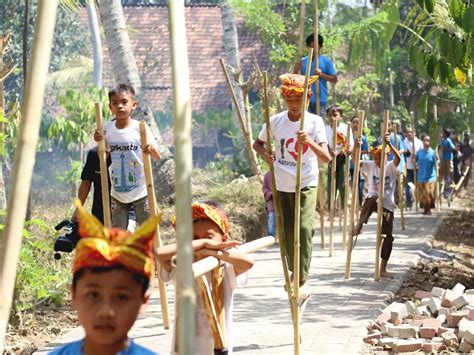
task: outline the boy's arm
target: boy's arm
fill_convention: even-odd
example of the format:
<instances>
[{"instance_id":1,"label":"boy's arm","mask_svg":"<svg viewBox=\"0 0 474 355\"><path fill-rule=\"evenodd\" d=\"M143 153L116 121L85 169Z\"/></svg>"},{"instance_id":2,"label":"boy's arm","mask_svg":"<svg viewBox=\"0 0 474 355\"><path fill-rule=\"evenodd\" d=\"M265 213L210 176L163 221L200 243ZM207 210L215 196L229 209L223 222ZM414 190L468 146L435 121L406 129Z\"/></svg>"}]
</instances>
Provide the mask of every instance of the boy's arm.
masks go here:
<instances>
[{"instance_id":1,"label":"boy's arm","mask_svg":"<svg viewBox=\"0 0 474 355\"><path fill-rule=\"evenodd\" d=\"M268 152L264 146L265 142L257 138L253 144L252 146L255 151L268 163L266 164L272 165L274 162L274 156Z\"/></svg>"},{"instance_id":2,"label":"boy's arm","mask_svg":"<svg viewBox=\"0 0 474 355\"><path fill-rule=\"evenodd\" d=\"M386 144L389 146L390 150L394 157L393 162L396 167L398 167L399 164L401 159L399 151L394 147L390 141L390 134L387 134L385 138L386 140Z\"/></svg>"},{"instance_id":3,"label":"boy's arm","mask_svg":"<svg viewBox=\"0 0 474 355\"><path fill-rule=\"evenodd\" d=\"M249 254L241 253L235 250L228 250L208 249L206 248L202 250L203 252L203 256L212 256L233 265L236 276L241 274L249 270L253 265L255 261L253 257Z\"/></svg>"},{"instance_id":4,"label":"boy's arm","mask_svg":"<svg viewBox=\"0 0 474 355\"><path fill-rule=\"evenodd\" d=\"M160 158L160 156L159 149L153 145L151 144L146 145L148 146L143 147L143 153L148 154L155 160L159 160Z\"/></svg>"},{"instance_id":5,"label":"boy's arm","mask_svg":"<svg viewBox=\"0 0 474 355\"><path fill-rule=\"evenodd\" d=\"M331 156L329 152L327 143L325 142L317 143L304 131L298 131L297 134L297 140L299 144L307 144L313 152L322 162L327 163L331 160Z\"/></svg>"}]
</instances>

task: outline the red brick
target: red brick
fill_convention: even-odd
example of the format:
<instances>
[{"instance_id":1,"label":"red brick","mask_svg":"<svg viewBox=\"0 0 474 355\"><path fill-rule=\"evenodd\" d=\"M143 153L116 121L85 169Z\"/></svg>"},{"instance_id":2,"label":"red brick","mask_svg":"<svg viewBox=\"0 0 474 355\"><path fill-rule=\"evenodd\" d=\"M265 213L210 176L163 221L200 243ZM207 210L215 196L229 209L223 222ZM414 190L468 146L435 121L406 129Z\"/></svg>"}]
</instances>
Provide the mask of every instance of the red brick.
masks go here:
<instances>
[{"instance_id":1,"label":"red brick","mask_svg":"<svg viewBox=\"0 0 474 355\"><path fill-rule=\"evenodd\" d=\"M449 326L454 327L458 325L459 321L463 318L467 317L469 313L469 311L468 311L462 310L464 311L459 311L448 314L447 318L448 324Z\"/></svg>"},{"instance_id":2,"label":"red brick","mask_svg":"<svg viewBox=\"0 0 474 355\"><path fill-rule=\"evenodd\" d=\"M416 292L414 297L418 299L429 298L433 297L432 296L431 292L427 291L420 290L416 291Z\"/></svg>"},{"instance_id":3,"label":"red brick","mask_svg":"<svg viewBox=\"0 0 474 355\"><path fill-rule=\"evenodd\" d=\"M474 310L470 310L468 315L467 318L469 320L474 320Z\"/></svg>"},{"instance_id":4,"label":"red brick","mask_svg":"<svg viewBox=\"0 0 474 355\"><path fill-rule=\"evenodd\" d=\"M449 308L452 307L452 301L458 297L459 295L453 291L451 290L446 290L442 300L441 305L443 307Z\"/></svg>"},{"instance_id":5,"label":"red brick","mask_svg":"<svg viewBox=\"0 0 474 355\"><path fill-rule=\"evenodd\" d=\"M438 328L426 327L421 327L419 331L420 337L423 338L427 339L431 339L437 335Z\"/></svg>"},{"instance_id":6,"label":"red brick","mask_svg":"<svg viewBox=\"0 0 474 355\"><path fill-rule=\"evenodd\" d=\"M385 312L381 314L376 318L375 322L379 324L380 325L382 325L386 323L390 320L391 316L391 313L389 312Z\"/></svg>"},{"instance_id":7,"label":"red brick","mask_svg":"<svg viewBox=\"0 0 474 355\"><path fill-rule=\"evenodd\" d=\"M364 342L374 344L373 340L375 340L375 345L378 341L378 339L382 338L382 333L381 335L380 331L373 331L375 332L364 337Z\"/></svg>"},{"instance_id":8,"label":"red brick","mask_svg":"<svg viewBox=\"0 0 474 355\"><path fill-rule=\"evenodd\" d=\"M400 339L395 341L393 346L392 348L394 352L412 352L420 350L422 347L422 340L417 339L409 340Z\"/></svg>"},{"instance_id":9,"label":"red brick","mask_svg":"<svg viewBox=\"0 0 474 355\"><path fill-rule=\"evenodd\" d=\"M437 342L430 342L428 343L424 343L422 348L423 352L431 353L436 352L438 352L446 349L446 347L443 343Z\"/></svg>"},{"instance_id":10,"label":"red brick","mask_svg":"<svg viewBox=\"0 0 474 355\"><path fill-rule=\"evenodd\" d=\"M423 325L421 326L425 327L439 329L437 328L441 327L442 323L440 320L432 318L427 319L423 320Z\"/></svg>"}]
</instances>

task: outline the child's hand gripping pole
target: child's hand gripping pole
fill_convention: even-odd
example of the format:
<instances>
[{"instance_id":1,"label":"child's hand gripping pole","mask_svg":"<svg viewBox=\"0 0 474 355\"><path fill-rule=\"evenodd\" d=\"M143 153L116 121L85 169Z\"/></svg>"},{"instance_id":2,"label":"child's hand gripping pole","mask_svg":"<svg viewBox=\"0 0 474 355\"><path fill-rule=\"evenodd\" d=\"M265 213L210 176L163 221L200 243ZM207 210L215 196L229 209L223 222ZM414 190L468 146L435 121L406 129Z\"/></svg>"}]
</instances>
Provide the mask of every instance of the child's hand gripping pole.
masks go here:
<instances>
[{"instance_id":1,"label":"child's hand gripping pole","mask_svg":"<svg viewBox=\"0 0 474 355\"><path fill-rule=\"evenodd\" d=\"M112 227L111 220L110 201L109 188L109 183L107 169L107 163L105 142L104 138L98 142L98 154L100 166L101 188L104 221L104 225L107 229ZM96 120L96 128L102 135L103 133L102 103L97 102L93 105L95 106Z\"/></svg>"},{"instance_id":2,"label":"child's hand gripping pole","mask_svg":"<svg viewBox=\"0 0 474 355\"><path fill-rule=\"evenodd\" d=\"M154 189L154 185L152 171L150 154L143 154L143 159L145 176L150 214L152 216L156 216L158 212L156 204L156 199ZM163 325L165 329L169 329L169 315L166 288L165 283L158 278L161 308L163 316ZM140 127L141 147L147 147L148 143L146 132L145 122L141 121L139 125ZM157 226L154 241L154 249L158 248L162 246L160 235L159 226ZM156 266L157 262L155 258L155 271L157 270Z\"/></svg>"},{"instance_id":3,"label":"child's hand gripping pole","mask_svg":"<svg viewBox=\"0 0 474 355\"><path fill-rule=\"evenodd\" d=\"M354 242L353 238L354 236L354 228L355 216L357 208L356 207L358 204L358 189L360 165L361 148L360 144L354 144L353 158L354 160L354 169L352 185L351 203L351 207L349 219L350 221L349 236L346 248L347 248L346 259L345 279L350 279L351 263L351 258ZM359 111L357 136L355 138L353 142L361 140L364 123L364 119L365 111Z\"/></svg>"},{"instance_id":4,"label":"child's hand gripping pole","mask_svg":"<svg viewBox=\"0 0 474 355\"><path fill-rule=\"evenodd\" d=\"M274 205L279 242L280 256L282 261L283 271L285 282L285 288L287 291L291 314L293 322L295 323L297 318L294 317L294 310L292 304L292 288L289 275L288 260L284 248L285 244L283 227L281 206L276 188L276 184L274 168L273 164L269 164L270 174L271 172L272 190L272 194ZM266 128L267 142L266 150L269 154L273 155L269 110L268 91L268 78L266 70L263 74L263 94L264 116Z\"/></svg>"},{"instance_id":5,"label":"child's hand gripping pole","mask_svg":"<svg viewBox=\"0 0 474 355\"><path fill-rule=\"evenodd\" d=\"M374 277L375 281L380 281L380 260L382 240L383 209L383 201L385 186L385 174L386 152L385 154L386 145L385 134L386 136L389 117L389 111L385 109L384 114L381 133L382 141L382 151L380 161L379 189L378 193L377 208L377 233L376 242L375 265L375 270Z\"/></svg>"}]
</instances>

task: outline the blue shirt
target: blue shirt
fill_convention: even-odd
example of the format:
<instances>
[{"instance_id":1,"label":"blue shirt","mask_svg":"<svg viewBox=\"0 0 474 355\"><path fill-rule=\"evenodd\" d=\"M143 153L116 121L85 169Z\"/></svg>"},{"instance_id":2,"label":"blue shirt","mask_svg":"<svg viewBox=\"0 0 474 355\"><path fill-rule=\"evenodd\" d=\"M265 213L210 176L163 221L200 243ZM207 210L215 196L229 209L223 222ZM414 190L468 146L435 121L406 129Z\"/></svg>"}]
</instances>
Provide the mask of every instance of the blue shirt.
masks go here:
<instances>
[{"instance_id":1,"label":"blue shirt","mask_svg":"<svg viewBox=\"0 0 474 355\"><path fill-rule=\"evenodd\" d=\"M365 135L362 135L362 138L361 151L368 151L369 149L368 143L367 139ZM350 164L350 169L353 170L354 168L354 164L351 155Z\"/></svg>"},{"instance_id":2,"label":"blue shirt","mask_svg":"<svg viewBox=\"0 0 474 355\"><path fill-rule=\"evenodd\" d=\"M436 165L435 151L431 148L427 149L429 150L421 149L416 153L416 160L418 169L417 174L417 181L421 183L426 182L436 182L436 178L435 163Z\"/></svg>"},{"instance_id":3,"label":"blue shirt","mask_svg":"<svg viewBox=\"0 0 474 355\"><path fill-rule=\"evenodd\" d=\"M318 55L318 67L324 74L329 75L336 75L337 73L333 64L330 59L322 55ZM327 102L328 90L327 85L327 81L321 78L317 81L319 81L319 98L320 104L325 105ZM307 56L302 58L301 64L302 64L301 70L301 74L304 75L306 74L306 69L308 57ZM312 90L313 94L311 98L311 102L316 103L316 87L314 82L312 85ZM314 59L311 64L311 70L310 74L313 75L314 73Z\"/></svg>"},{"instance_id":4,"label":"blue shirt","mask_svg":"<svg viewBox=\"0 0 474 355\"><path fill-rule=\"evenodd\" d=\"M49 353L51 355L83 355L82 347L83 339L78 341L69 343L61 347L56 349ZM158 353L147 349L137 344L131 339L130 346L126 349L125 349L116 354L118 355L158 355Z\"/></svg>"},{"instance_id":5,"label":"blue shirt","mask_svg":"<svg viewBox=\"0 0 474 355\"><path fill-rule=\"evenodd\" d=\"M451 139L449 137L447 138L442 140L441 145L443 150L442 159L443 160L449 160L447 161L453 160L453 151L455 147Z\"/></svg>"},{"instance_id":6,"label":"blue shirt","mask_svg":"<svg viewBox=\"0 0 474 355\"><path fill-rule=\"evenodd\" d=\"M404 145L402 136L399 134L397 134L397 145L396 147L398 151L405 150L405 145ZM400 173L404 173L405 160L405 156L404 154L400 154L400 162L398 166L398 169ZM390 141L393 146L395 146L395 134L392 132L390 136ZM388 155L388 161L393 161L394 157L391 151ZM381 144L381 138L378 139L379 144Z\"/></svg>"}]
</instances>

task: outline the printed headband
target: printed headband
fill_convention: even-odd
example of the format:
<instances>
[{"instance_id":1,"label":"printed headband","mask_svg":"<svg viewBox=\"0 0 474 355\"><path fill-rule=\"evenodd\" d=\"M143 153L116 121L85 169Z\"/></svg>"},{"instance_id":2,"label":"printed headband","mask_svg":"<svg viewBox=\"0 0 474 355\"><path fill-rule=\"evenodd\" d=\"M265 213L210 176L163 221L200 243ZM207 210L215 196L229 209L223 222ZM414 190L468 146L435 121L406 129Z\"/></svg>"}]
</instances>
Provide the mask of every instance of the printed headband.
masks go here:
<instances>
[{"instance_id":1,"label":"printed headband","mask_svg":"<svg viewBox=\"0 0 474 355\"><path fill-rule=\"evenodd\" d=\"M375 148L373 147L370 148L370 151L373 155L380 156L382 152L382 145L379 145L379 146ZM386 154L390 153L390 147L386 146L385 148L385 152Z\"/></svg>"},{"instance_id":2,"label":"printed headband","mask_svg":"<svg viewBox=\"0 0 474 355\"><path fill-rule=\"evenodd\" d=\"M224 211L212 206L205 203L196 202L191 205L192 209L192 217L194 222L201 219L208 219L215 223L219 227L223 234L227 234L229 232L230 226L228 218ZM176 216L173 216L172 221L173 228L176 226Z\"/></svg>"},{"instance_id":3,"label":"printed headband","mask_svg":"<svg viewBox=\"0 0 474 355\"><path fill-rule=\"evenodd\" d=\"M297 96L301 96L304 92L304 84L305 76L297 74L284 74L280 76L280 80L282 84L281 87L281 93L284 97ZM309 88L311 84L315 82L318 78L318 76L310 76L308 79L308 92L311 92Z\"/></svg>"}]
</instances>

